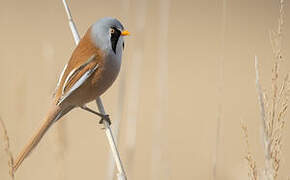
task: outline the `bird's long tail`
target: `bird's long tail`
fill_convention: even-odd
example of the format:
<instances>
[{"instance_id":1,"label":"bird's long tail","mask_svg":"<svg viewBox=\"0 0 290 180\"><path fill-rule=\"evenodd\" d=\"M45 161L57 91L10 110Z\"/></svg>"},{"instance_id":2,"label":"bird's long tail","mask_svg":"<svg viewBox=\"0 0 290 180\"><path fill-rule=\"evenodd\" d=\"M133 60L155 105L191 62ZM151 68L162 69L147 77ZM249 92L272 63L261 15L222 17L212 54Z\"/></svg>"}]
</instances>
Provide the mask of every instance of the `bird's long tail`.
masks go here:
<instances>
[{"instance_id":1,"label":"bird's long tail","mask_svg":"<svg viewBox=\"0 0 290 180\"><path fill-rule=\"evenodd\" d=\"M63 109L57 105L52 105L52 106L40 128L38 129L36 133L30 140L24 148L18 155L15 160L13 164L13 172L15 172L25 159L37 145L40 141L44 135L53 123L62 116L64 115L64 110L65 109ZM65 112L66 113L70 110L69 108L69 110Z\"/></svg>"}]
</instances>

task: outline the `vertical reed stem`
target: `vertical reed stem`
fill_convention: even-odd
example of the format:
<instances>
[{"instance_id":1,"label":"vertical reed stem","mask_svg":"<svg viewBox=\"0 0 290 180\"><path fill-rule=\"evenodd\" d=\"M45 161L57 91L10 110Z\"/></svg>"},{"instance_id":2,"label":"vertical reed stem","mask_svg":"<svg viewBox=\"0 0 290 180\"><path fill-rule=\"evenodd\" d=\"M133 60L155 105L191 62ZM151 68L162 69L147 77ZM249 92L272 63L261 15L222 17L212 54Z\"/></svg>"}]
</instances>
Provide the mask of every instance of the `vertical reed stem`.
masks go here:
<instances>
[{"instance_id":1,"label":"vertical reed stem","mask_svg":"<svg viewBox=\"0 0 290 180\"><path fill-rule=\"evenodd\" d=\"M122 164L118 150L113 136L111 128L107 121L103 121L103 124L105 128L105 132L108 139L109 144L118 170L118 174L117 175L119 180L126 180L127 178ZM69 25L73 35L75 42L76 46L79 43L80 39L78 32L72 17L71 14L70 10L66 2L66 0L63 0L63 3L68 17ZM100 113L105 114L106 114L105 111L103 104L100 97L99 96L96 100L97 105Z\"/></svg>"}]
</instances>

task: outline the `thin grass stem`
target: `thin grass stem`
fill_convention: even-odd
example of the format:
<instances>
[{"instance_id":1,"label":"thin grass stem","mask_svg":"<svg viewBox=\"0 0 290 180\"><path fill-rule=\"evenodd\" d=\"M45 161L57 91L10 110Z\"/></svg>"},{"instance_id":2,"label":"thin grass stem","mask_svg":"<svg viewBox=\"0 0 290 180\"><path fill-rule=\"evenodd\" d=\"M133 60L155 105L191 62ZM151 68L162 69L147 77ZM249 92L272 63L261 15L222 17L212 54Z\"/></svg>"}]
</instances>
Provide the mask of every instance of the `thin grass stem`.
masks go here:
<instances>
[{"instance_id":1,"label":"thin grass stem","mask_svg":"<svg viewBox=\"0 0 290 180\"><path fill-rule=\"evenodd\" d=\"M122 164L118 150L115 142L111 128L108 122L107 121L103 121L103 123L105 130L106 135L108 139L109 144L118 170L118 174L117 175L119 180L126 180L127 178ZM76 46L79 43L80 39L80 37L74 22L69 8L66 2L66 0L63 0L63 2L67 15L69 23L70 28L72 32ZM96 100L97 105L100 113L105 114L106 114L105 111L103 104L100 97L99 96Z\"/></svg>"}]
</instances>

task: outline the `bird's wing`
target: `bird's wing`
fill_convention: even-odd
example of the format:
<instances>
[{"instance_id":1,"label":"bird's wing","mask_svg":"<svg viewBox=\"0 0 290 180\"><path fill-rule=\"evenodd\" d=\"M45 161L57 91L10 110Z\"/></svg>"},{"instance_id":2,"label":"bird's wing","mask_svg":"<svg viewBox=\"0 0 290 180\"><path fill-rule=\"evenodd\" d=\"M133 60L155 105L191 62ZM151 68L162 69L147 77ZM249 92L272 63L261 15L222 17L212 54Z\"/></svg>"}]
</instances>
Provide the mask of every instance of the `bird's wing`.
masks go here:
<instances>
[{"instance_id":1,"label":"bird's wing","mask_svg":"<svg viewBox=\"0 0 290 180\"><path fill-rule=\"evenodd\" d=\"M59 105L77 89L97 70L98 66L98 64L96 60L96 54L93 54L88 60L77 68L72 70L66 78L62 87L62 97L59 99L58 104Z\"/></svg>"}]
</instances>

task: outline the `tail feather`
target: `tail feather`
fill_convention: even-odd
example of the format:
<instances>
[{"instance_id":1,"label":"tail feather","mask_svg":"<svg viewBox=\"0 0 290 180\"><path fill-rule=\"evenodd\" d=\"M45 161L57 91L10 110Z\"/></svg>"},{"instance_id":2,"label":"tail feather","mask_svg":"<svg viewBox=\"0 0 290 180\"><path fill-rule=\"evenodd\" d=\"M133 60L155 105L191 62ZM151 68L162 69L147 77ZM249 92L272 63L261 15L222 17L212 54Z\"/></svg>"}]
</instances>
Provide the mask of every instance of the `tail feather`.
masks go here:
<instances>
[{"instance_id":1,"label":"tail feather","mask_svg":"<svg viewBox=\"0 0 290 180\"><path fill-rule=\"evenodd\" d=\"M28 143L24 148L18 155L13 164L13 172L15 172L22 163L24 160L32 151L37 145L40 141L44 135L50 127L56 120L60 118L59 114L60 115L61 113L61 116L65 114L63 114L63 109L56 105L53 105L51 108L44 121L40 128L37 130L36 134L32 137ZM69 112L67 111L67 109L65 113Z\"/></svg>"}]
</instances>

